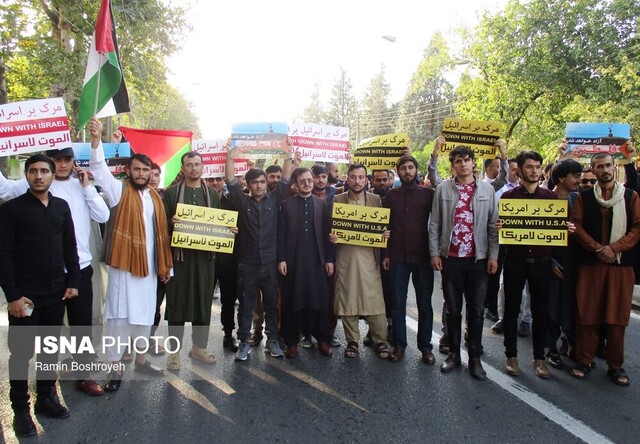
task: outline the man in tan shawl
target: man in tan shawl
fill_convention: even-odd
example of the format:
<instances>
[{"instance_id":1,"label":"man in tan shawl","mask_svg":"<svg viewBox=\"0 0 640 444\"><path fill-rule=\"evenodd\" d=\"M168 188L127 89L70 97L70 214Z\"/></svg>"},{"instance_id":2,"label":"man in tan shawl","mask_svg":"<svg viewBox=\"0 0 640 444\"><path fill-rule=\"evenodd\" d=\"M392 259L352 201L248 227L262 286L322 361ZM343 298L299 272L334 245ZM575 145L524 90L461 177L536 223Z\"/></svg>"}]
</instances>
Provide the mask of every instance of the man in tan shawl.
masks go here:
<instances>
[{"instance_id":1,"label":"man in tan shawl","mask_svg":"<svg viewBox=\"0 0 640 444\"><path fill-rule=\"evenodd\" d=\"M133 155L124 170L129 178L128 184L124 184L113 177L106 163L101 141L102 125L95 117L87 126L91 136L90 167L97 185L101 187L108 199L111 210L111 216L106 226L103 250L103 258L110 267L105 306L106 336L114 339L117 344L125 343L131 338L138 342L137 350L144 349L155 317L157 281L167 282L173 266L169 241L166 215L162 201L158 193L148 186L151 172L151 161L147 156L140 154ZM136 355L135 371L153 375L161 374L162 370L154 366L146 359L145 354L140 353ZM119 388L122 376L121 366L115 365L104 387L106 391L114 391ZM107 359L115 363L119 361L127 347L107 347Z\"/></svg>"},{"instance_id":2,"label":"man in tan shawl","mask_svg":"<svg viewBox=\"0 0 640 444\"><path fill-rule=\"evenodd\" d=\"M576 330L576 366L571 372L572 376L582 380L589 374L598 343L600 325L606 325L606 356L608 368L607 375L616 385L629 386L630 380L622 366L624 362L624 343L625 329L629 322L634 284L634 259L633 248L640 237L640 198L633 190L625 188L614 180L615 164L612 156L607 153L598 153L591 160L591 167L598 181L592 189L582 190L574 205L570 220L576 224L575 234L583 253L578 255L580 262L576 291L577 307Z\"/></svg>"}]
</instances>

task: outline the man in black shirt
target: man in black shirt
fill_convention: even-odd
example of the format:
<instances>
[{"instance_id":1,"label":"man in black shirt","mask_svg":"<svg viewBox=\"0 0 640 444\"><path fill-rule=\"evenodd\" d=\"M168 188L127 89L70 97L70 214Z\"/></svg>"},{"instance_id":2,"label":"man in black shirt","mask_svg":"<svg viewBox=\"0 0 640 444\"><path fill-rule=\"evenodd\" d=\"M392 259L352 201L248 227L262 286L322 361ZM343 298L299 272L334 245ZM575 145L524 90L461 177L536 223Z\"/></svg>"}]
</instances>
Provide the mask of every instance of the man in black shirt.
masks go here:
<instances>
[{"instance_id":1,"label":"man in black shirt","mask_svg":"<svg viewBox=\"0 0 640 444\"><path fill-rule=\"evenodd\" d=\"M25 173L30 189L24 194L0 206L0 284L7 298L9 318L8 345L10 353L9 363L10 397L15 416L13 426L17 436L31 436L37 433L29 411L28 376L29 361L34 355L36 336L59 336L65 309L64 301L77 296L80 279L80 270L73 224L69 207L66 201L52 196L48 191L54 177L55 165L47 156L36 154L25 162ZM36 365L37 377L37 400L35 406L35 413L57 418L66 418L69 414L69 410L60 403L55 387L57 376L55 371L58 353L38 353Z\"/></svg>"},{"instance_id":2,"label":"man in black shirt","mask_svg":"<svg viewBox=\"0 0 640 444\"><path fill-rule=\"evenodd\" d=\"M237 180L234 176L233 162L239 155L239 149L228 148L225 167L225 176L229 193L229 199L239 211L238 230L238 247L236 252L238 259L238 287L237 291L239 302L237 335L240 342L239 348L235 355L236 361L246 361L250 353L249 341L252 316L258 292L262 293L263 305L265 313L267 338L266 349L273 357L285 356L277 341L279 320L278 307L278 286L279 282L277 266L277 222L280 205L289 187L288 179L291 173L292 159L286 159L283 163L283 177L273 191L268 191L266 174L263 170L254 168L248 171L245 177L250 194L244 194Z\"/></svg>"}]
</instances>

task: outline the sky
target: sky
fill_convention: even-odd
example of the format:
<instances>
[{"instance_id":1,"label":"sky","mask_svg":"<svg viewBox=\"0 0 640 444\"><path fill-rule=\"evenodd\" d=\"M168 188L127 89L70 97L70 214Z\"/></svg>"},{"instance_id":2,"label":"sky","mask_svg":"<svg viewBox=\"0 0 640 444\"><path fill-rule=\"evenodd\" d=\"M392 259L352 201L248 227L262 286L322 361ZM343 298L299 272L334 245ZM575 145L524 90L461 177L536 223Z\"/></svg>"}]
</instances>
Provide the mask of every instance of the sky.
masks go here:
<instances>
[{"instance_id":1,"label":"sky","mask_svg":"<svg viewBox=\"0 0 640 444\"><path fill-rule=\"evenodd\" d=\"M182 49L168 60L170 83L179 89L194 106L203 139L228 138L233 123L267 121L293 122L310 102L315 85L319 85L321 103L326 104L342 66L351 80L355 97L360 98L374 76L385 66L385 77L391 88L391 101L402 100L412 75L422 59L423 52L434 32L440 31L453 41L455 35L451 32L455 27L469 26L477 22L482 10L496 11L503 7L507 0L449 0L445 2L406 0L325 0L321 1L287 0L268 1L248 0L234 2L203 0L190 0L186 17L193 29L182 43ZM165 0L184 7L185 1ZM382 36L393 36L396 42L387 41Z\"/></svg>"}]
</instances>

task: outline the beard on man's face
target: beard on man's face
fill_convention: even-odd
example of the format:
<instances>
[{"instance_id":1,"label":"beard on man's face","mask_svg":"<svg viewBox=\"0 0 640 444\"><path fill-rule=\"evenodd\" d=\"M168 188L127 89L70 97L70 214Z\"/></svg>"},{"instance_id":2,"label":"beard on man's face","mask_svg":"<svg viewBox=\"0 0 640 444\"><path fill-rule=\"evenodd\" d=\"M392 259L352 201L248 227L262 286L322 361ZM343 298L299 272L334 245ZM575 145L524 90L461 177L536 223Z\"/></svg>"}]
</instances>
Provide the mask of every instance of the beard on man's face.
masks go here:
<instances>
[{"instance_id":1,"label":"beard on man's face","mask_svg":"<svg viewBox=\"0 0 640 444\"><path fill-rule=\"evenodd\" d=\"M130 182L134 189L141 191L145 189L148 185L150 181L150 178L149 178L143 183L138 183L131 179L130 178Z\"/></svg>"}]
</instances>

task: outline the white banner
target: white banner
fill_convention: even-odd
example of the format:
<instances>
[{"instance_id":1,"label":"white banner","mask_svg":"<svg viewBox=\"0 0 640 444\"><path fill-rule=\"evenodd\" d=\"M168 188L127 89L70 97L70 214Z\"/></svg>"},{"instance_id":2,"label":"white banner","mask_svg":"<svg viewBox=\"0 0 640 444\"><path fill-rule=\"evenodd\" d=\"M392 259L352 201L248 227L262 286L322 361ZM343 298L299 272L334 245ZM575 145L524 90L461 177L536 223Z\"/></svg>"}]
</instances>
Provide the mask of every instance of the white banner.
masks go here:
<instances>
[{"instance_id":1,"label":"white banner","mask_svg":"<svg viewBox=\"0 0 640 444\"><path fill-rule=\"evenodd\" d=\"M67 116L62 98L50 98L11 103L0 106L0 157L72 147Z\"/></svg>"},{"instance_id":2,"label":"white banner","mask_svg":"<svg viewBox=\"0 0 640 444\"><path fill-rule=\"evenodd\" d=\"M291 125L289 129L289 136L295 150L300 152L303 160L326 162L349 163L350 159L349 129L345 127L339 127L310 123L297 123Z\"/></svg>"},{"instance_id":3,"label":"white banner","mask_svg":"<svg viewBox=\"0 0 640 444\"><path fill-rule=\"evenodd\" d=\"M213 139L207 140L201 139L192 141L192 149L202 156L204 167L202 178L220 177L225 177L226 148L225 150L226 139ZM236 159L234 162L234 176L243 175L249 170L246 159Z\"/></svg>"}]
</instances>

